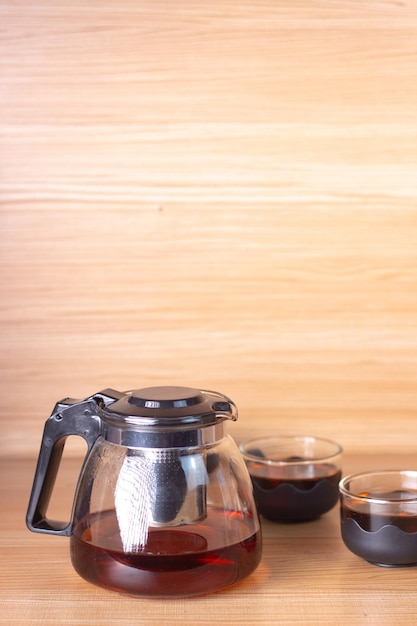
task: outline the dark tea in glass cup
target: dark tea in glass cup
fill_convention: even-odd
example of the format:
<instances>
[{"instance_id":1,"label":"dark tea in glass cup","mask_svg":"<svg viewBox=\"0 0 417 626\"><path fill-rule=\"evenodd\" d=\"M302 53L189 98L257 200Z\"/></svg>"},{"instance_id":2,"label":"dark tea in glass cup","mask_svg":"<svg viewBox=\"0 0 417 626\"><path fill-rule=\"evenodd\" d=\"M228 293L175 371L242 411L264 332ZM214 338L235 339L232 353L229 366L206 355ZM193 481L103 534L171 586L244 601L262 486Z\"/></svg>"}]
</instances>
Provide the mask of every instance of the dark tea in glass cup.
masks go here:
<instances>
[{"instance_id":1,"label":"dark tea in glass cup","mask_svg":"<svg viewBox=\"0 0 417 626\"><path fill-rule=\"evenodd\" d=\"M417 470L383 470L363 473L344 477L340 482L341 528L342 539L349 550L372 564L390 567L412 566L417 564Z\"/></svg>"},{"instance_id":2,"label":"dark tea in glass cup","mask_svg":"<svg viewBox=\"0 0 417 626\"><path fill-rule=\"evenodd\" d=\"M316 519L334 507L339 501L339 484L341 477L341 467L342 447L337 443L326 439L309 436L269 436L245 441L239 446L251 477L258 511L264 517L275 522L300 522Z\"/></svg>"}]
</instances>

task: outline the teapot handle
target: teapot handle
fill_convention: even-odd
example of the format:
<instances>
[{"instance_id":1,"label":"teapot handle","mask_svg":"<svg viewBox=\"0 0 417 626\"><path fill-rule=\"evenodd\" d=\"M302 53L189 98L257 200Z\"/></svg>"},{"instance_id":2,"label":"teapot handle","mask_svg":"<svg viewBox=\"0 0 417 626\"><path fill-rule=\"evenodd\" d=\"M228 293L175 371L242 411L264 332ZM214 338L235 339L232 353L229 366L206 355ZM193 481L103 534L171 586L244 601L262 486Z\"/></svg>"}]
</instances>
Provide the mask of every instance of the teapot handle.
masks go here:
<instances>
[{"instance_id":1,"label":"teapot handle","mask_svg":"<svg viewBox=\"0 0 417 626\"><path fill-rule=\"evenodd\" d=\"M72 519L68 522L47 519L47 511L57 475L67 437L71 435L77 435L83 437L87 443L87 456L101 432L101 422L98 412L98 403L101 399L99 394L82 401L67 399L56 404L53 412L46 422L26 518L26 523L29 531L69 536L72 530Z\"/></svg>"}]
</instances>

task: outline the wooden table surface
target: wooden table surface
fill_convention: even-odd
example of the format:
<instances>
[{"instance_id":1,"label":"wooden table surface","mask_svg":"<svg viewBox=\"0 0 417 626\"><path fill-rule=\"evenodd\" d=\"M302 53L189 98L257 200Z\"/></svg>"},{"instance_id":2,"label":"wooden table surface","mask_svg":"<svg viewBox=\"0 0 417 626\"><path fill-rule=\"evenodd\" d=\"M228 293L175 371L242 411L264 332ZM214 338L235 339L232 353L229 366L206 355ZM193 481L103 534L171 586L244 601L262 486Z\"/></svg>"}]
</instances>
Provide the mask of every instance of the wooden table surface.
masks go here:
<instances>
[{"instance_id":1,"label":"wooden table surface","mask_svg":"<svg viewBox=\"0 0 417 626\"><path fill-rule=\"evenodd\" d=\"M71 567L67 538L31 533L26 529L24 519L34 468L34 461L15 459L0 462L2 508L0 522L0 624L35 625L79 624L84 625L183 624L212 626L216 624L258 625L283 624L348 626L372 624L376 626L415 625L417 604L417 569L413 567L400 569L381 568L364 562L346 549L340 538L338 506L317 521L300 524L277 524L263 520L264 547L262 560L254 574L234 587L211 595L188 599L160 600L126 596L94 587L79 577ZM376 468L400 467L417 468L415 456L403 455L362 455L346 457L344 463L345 472ZM73 474L78 460L69 461L63 483ZM58 495L57 507L65 497L64 487Z\"/></svg>"}]
</instances>

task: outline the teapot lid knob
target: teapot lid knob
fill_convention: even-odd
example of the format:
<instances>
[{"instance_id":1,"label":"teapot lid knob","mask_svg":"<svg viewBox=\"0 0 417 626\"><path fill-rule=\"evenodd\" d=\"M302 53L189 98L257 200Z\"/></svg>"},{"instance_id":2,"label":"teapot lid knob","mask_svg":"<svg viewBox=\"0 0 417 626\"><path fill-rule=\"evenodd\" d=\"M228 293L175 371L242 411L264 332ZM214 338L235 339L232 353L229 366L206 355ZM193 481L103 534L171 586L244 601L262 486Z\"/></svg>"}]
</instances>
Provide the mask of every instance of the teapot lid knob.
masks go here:
<instances>
[{"instance_id":1,"label":"teapot lid knob","mask_svg":"<svg viewBox=\"0 0 417 626\"><path fill-rule=\"evenodd\" d=\"M133 391L129 396L127 404L147 409L181 409L201 404L205 401L203 395L200 391L186 387L162 386L160 387L151 387Z\"/></svg>"}]
</instances>

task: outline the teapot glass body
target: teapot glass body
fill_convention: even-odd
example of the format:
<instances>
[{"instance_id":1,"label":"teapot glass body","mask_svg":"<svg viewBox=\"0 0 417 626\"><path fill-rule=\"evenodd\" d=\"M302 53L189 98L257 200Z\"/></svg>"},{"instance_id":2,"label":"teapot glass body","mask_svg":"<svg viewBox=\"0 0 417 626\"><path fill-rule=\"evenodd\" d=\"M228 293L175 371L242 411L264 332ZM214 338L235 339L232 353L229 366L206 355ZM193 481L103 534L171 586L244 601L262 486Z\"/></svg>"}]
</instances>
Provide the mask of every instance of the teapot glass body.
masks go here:
<instances>
[{"instance_id":1,"label":"teapot glass body","mask_svg":"<svg viewBox=\"0 0 417 626\"><path fill-rule=\"evenodd\" d=\"M79 403L59 403L51 417L58 434L51 436L46 425L27 519L30 530L69 535L72 565L79 575L90 582L112 590L148 596L188 596L205 594L234 584L254 571L261 559L261 533L250 480L245 464L233 439L224 432L224 421L237 418L236 408L230 400L216 393L169 387L155 388L122 394L107 390ZM70 523L47 520L47 506L67 434L79 434L87 439L89 449L78 483Z\"/></svg>"}]
</instances>

